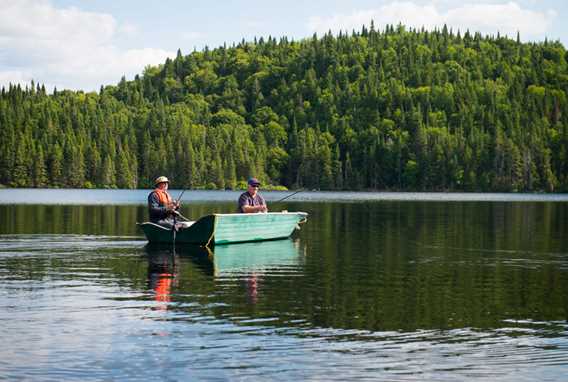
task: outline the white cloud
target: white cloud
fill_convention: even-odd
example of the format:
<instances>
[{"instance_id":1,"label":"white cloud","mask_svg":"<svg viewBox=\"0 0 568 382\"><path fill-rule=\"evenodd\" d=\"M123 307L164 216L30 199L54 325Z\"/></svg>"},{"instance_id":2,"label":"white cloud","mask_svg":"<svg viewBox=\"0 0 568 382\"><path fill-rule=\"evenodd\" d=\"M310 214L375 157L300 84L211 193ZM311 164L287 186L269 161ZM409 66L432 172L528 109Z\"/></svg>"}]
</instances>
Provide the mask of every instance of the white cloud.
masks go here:
<instances>
[{"instance_id":1,"label":"white cloud","mask_svg":"<svg viewBox=\"0 0 568 382\"><path fill-rule=\"evenodd\" d=\"M311 17L308 23L308 28L320 34L326 33L330 30L334 32L342 31L360 30L362 25L369 25L371 20L374 20L375 27L380 30L387 24L397 25L398 23L418 28L424 27L428 29L439 28L445 24L454 29L464 31L468 29L472 32L478 31L488 34L498 33L515 36L518 30L524 39L543 39L557 14L551 10L541 12L523 8L515 2L453 5L445 9L441 8L439 1L433 1L429 4L418 4L414 2L392 2L374 9L355 11L350 14L340 14L329 17Z\"/></svg>"},{"instance_id":2,"label":"white cloud","mask_svg":"<svg viewBox=\"0 0 568 382\"><path fill-rule=\"evenodd\" d=\"M538 12L521 8L516 2L509 2L504 4L481 4L465 5L448 11L445 15L449 23L456 26L462 25L467 26L471 25L476 30L492 33L498 31L503 34L514 35L518 30L522 36L533 38L539 38L543 37L551 25L553 20L556 16L555 11Z\"/></svg>"},{"instance_id":3,"label":"white cloud","mask_svg":"<svg viewBox=\"0 0 568 382\"><path fill-rule=\"evenodd\" d=\"M119 25L113 16L107 14L87 12L74 8L56 8L47 0L36 1L26 0L16 1L0 0L0 82L0 86L5 86L9 83L28 83L31 79L44 84L49 89L56 85L58 89L67 88L72 89L97 90L102 85L117 83L123 75L129 77L141 72L146 65L163 63L168 56L175 57L175 52L149 48L122 50L115 45L115 40L120 33L129 34L134 33L136 28L129 24Z\"/></svg>"}]
</instances>

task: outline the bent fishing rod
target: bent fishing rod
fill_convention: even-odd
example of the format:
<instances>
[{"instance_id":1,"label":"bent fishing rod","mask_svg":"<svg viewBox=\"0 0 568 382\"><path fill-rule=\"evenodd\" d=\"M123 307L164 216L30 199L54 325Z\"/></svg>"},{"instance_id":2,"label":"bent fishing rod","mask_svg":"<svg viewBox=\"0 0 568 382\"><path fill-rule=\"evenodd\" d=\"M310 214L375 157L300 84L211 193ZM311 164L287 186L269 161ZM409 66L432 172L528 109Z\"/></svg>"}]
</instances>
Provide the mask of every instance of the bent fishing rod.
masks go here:
<instances>
[{"instance_id":1,"label":"bent fishing rod","mask_svg":"<svg viewBox=\"0 0 568 382\"><path fill-rule=\"evenodd\" d=\"M301 189L297 191L273 203L277 203L289 198L292 196L293 196L305 190L303 189Z\"/></svg>"}]
</instances>

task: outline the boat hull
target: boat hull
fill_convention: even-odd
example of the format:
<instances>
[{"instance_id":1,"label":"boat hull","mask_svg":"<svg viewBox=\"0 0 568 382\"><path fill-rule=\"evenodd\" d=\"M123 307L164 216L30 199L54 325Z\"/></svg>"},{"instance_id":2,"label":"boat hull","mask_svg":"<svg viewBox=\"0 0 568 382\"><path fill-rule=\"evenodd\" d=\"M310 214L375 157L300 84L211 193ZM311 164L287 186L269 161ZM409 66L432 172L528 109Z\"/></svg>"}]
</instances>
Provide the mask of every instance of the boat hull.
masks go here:
<instances>
[{"instance_id":1,"label":"boat hull","mask_svg":"<svg viewBox=\"0 0 568 382\"><path fill-rule=\"evenodd\" d=\"M175 242L182 244L196 244L200 245L225 244L271 240L286 238L290 236L300 223L305 222L308 213L302 212L272 212L270 213L238 214L215 214L205 216L193 223L189 227L178 230L175 234ZM174 243L174 231L156 224L147 222L139 224L150 243Z\"/></svg>"}]
</instances>

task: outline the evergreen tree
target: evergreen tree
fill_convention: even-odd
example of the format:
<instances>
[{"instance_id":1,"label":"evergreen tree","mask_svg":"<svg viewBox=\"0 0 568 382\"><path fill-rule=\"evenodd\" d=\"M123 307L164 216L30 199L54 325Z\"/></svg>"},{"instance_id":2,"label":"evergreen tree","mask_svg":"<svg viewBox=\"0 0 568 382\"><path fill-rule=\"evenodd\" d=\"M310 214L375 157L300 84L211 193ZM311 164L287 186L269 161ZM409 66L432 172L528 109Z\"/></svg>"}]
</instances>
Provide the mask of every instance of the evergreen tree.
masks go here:
<instances>
[{"instance_id":1,"label":"evergreen tree","mask_svg":"<svg viewBox=\"0 0 568 382\"><path fill-rule=\"evenodd\" d=\"M159 66L149 66L131 82L123 78L115 85L103 86L97 94L63 90L47 94L42 84L10 85L0 91L0 184L18 187L151 187L154 177L167 174L175 187L202 187L231 188L253 174L269 184L326 189L449 190L484 191L568 191L568 67L566 50L559 42L525 43L500 36L487 38L478 33L453 33L448 27L433 31L407 29L403 26L388 26L381 32L372 25L348 34L316 36L299 41L264 39L190 53L184 57L179 49L176 56Z\"/></svg>"}]
</instances>

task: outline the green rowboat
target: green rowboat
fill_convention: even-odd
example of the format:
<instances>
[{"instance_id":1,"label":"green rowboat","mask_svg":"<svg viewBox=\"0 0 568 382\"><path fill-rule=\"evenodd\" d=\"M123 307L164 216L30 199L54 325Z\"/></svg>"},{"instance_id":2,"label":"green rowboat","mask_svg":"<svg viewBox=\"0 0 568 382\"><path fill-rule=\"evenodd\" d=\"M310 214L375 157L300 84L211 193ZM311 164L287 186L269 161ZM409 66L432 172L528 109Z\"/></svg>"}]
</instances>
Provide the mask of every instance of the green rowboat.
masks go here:
<instances>
[{"instance_id":1,"label":"green rowboat","mask_svg":"<svg viewBox=\"0 0 568 382\"><path fill-rule=\"evenodd\" d=\"M225 244L245 242L252 242L288 238L300 224L306 221L308 213L302 212L270 212L268 213L259 213L215 214L205 216L190 224L187 228L179 229L175 234L175 242L181 244L195 244L202 245ZM174 230L149 222L139 224L150 243L174 243Z\"/></svg>"}]
</instances>

